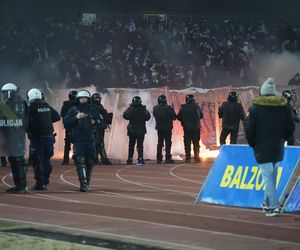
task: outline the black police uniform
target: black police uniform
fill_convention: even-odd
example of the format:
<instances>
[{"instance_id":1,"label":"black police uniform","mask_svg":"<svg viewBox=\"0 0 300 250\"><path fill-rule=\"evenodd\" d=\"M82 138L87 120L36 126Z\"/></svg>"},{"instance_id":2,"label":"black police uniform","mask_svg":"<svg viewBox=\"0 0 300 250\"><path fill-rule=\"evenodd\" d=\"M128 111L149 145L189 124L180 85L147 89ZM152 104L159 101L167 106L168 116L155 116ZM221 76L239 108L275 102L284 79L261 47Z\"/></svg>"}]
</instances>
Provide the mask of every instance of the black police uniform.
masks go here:
<instances>
[{"instance_id":1,"label":"black police uniform","mask_svg":"<svg viewBox=\"0 0 300 250\"><path fill-rule=\"evenodd\" d=\"M194 152L194 156L195 162L199 162L200 160L199 153L200 147L199 143L200 139L200 121L203 117L203 113L200 107L196 103L192 102L190 102L182 105L178 113L178 120L181 121L184 131L184 144L185 148L186 160L188 162L190 162L191 154L191 143L193 143Z\"/></svg>"},{"instance_id":2,"label":"black police uniform","mask_svg":"<svg viewBox=\"0 0 300 250\"><path fill-rule=\"evenodd\" d=\"M30 140L30 157L32 161L33 168L36 181L36 185L31 188L34 190L46 190L49 183L50 175L52 171L52 166L50 160L54 153L54 147L55 139L53 134L54 132L53 123L54 123L60 120L60 116L58 112L52 107L47 103L40 99L36 99L29 103L28 114L28 128L27 133Z\"/></svg>"},{"instance_id":3,"label":"black police uniform","mask_svg":"<svg viewBox=\"0 0 300 250\"><path fill-rule=\"evenodd\" d=\"M94 161L95 153L95 137L94 128L95 124L100 127L106 127L103 120L96 108L95 105L87 103L83 104L79 104L72 107L67 113L63 120L65 128L70 130L71 134L71 138L74 145L74 157L77 171L80 183L80 191L84 192L88 191L88 187L90 182ZM85 113L85 117L79 120L78 120L76 116L79 112Z\"/></svg>"},{"instance_id":4,"label":"black police uniform","mask_svg":"<svg viewBox=\"0 0 300 250\"><path fill-rule=\"evenodd\" d=\"M220 106L218 112L219 118L222 118L222 130L220 136L220 143L221 145L225 144L226 139L229 134L230 134L230 144L235 144L237 143L238 135L240 120L243 121L245 120L245 113L241 104L237 102L237 99L228 97L228 101L223 103L221 107Z\"/></svg>"},{"instance_id":5,"label":"black police uniform","mask_svg":"<svg viewBox=\"0 0 300 250\"><path fill-rule=\"evenodd\" d=\"M287 105L289 109L293 116L293 119L295 123L299 123L299 120L296 109L295 109L291 103L293 95L292 91L288 90L284 90L286 91L283 91L282 96L284 96L287 100ZM290 145L295 145L294 133L287 138L287 144Z\"/></svg>"},{"instance_id":6,"label":"black police uniform","mask_svg":"<svg viewBox=\"0 0 300 250\"><path fill-rule=\"evenodd\" d=\"M134 102L135 98L133 101L131 105L124 111L123 116L124 119L129 120L129 123L127 127L127 133L129 137L129 144L128 157L127 164L132 164L135 144L137 143L138 155L138 164L144 164L143 153L143 149L144 137L147 131L146 132L146 127L145 123L151 118L150 112L146 109L146 106L142 105L140 99L140 102Z\"/></svg>"},{"instance_id":7,"label":"black police uniform","mask_svg":"<svg viewBox=\"0 0 300 250\"><path fill-rule=\"evenodd\" d=\"M63 102L62 108L61 109L60 114L63 120L69 109L76 105L75 100L77 92L78 91L71 91L69 94L69 100ZM71 143L70 131L67 129L65 129L65 143L64 148L63 165L68 165L69 163L69 155L71 148Z\"/></svg>"},{"instance_id":8,"label":"black police uniform","mask_svg":"<svg viewBox=\"0 0 300 250\"><path fill-rule=\"evenodd\" d=\"M27 104L17 93L12 93L10 98L5 97L1 103L0 110L0 155L8 156L8 160L10 163L13 177L14 185L13 187L6 190L9 193L22 193L27 191L26 174L27 170L26 170L24 157L25 149L25 133L28 121Z\"/></svg>"},{"instance_id":9,"label":"black police uniform","mask_svg":"<svg viewBox=\"0 0 300 250\"><path fill-rule=\"evenodd\" d=\"M158 135L157 153L156 155L157 159L157 163L161 163L162 161L162 150L164 142L165 140L165 151L166 149L165 163L173 163L171 152L172 138L173 121L176 120L176 114L174 110L171 106L166 103L160 103L162 104L156 105L153 109L153 116L155 117L156 123L156 127Z\"/></svg>"},{"instance_id":10,"label":"black police uniform","mask_svg":"<svg viewBox=\"0 0 300 250\"><path fill-rule=\"evenodd\" d=\"M110 160L108 159L105 148L104 140L105 130L107 128L102 127L100 128L96 127L95 131L96 143L96 157L95 161L99 163L98 157L99 153L101 158L101 162L106 165L110 165L112 164ZM101 103L101 101L96 101L95 96L101 100L101 99L100 95L96 93L92 95L92 102L97 108L105 123L106 124L108 125L112 123L112 113L108 113L107 111Z\"/></svg>"}]
</instances>

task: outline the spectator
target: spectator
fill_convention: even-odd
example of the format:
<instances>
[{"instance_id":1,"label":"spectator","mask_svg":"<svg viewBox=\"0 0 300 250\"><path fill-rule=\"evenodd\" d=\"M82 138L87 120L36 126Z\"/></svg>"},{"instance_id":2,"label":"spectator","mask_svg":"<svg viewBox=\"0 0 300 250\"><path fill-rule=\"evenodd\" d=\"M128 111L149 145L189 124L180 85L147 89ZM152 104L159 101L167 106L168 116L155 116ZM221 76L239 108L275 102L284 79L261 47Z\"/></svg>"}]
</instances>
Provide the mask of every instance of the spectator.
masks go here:
<instances>
[{"instance_id":1,"label":"spectator","mask_svg":"<svg viewBox=\"0 0 300 250\"><path fill-rule=\"evenodd\" d=\"M294 133L295 126L292 114L287 104L287 100L282 96L277 96L276 86L272 78L268 78L263 84L260 91L260 95L253 100L249 110L249 114L246 118L245 123L245 131L247 140L250 146L253 147L256 160L259 164L266 187L262 204L262 208L266 212L266 216L276 216L280 213L281 209L278 195L276 190L277 170L279 162L283 160L284 152L284 142Z\"/></svg>"}]
</instances>

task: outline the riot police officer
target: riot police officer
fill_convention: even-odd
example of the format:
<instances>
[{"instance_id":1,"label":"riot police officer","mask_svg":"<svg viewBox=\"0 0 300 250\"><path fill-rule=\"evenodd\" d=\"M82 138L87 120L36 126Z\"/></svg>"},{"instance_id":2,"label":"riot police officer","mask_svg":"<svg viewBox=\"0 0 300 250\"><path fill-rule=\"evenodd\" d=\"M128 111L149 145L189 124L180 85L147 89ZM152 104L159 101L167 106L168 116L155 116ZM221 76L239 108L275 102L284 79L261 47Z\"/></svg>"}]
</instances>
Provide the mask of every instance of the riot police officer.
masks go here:
<instances>
[{"instance_id":1,"label":"riot police officer","mask_svg":"<svg viewBox=\"0 0 300 250\"><path fill-rule=\"evenodd\" d=\"M199 143L200 139L200 128L201 126L200 121L203 117L203 113L201 109L197 103L195 101L194 96L190 94L185 97L185 99L186 103L181 105L180 109L178 113L178 120L182 122L181 123L183 127L184 133L184 142L186 158L186 162L190 164L191 156L191 143L193 143L194 153L194 158L196 163L200 163L200 158L199 153L200 147Z\"/></svg>"},{"instance_id":2,"label":"riot police officer","mask_svg":"<svg viewBox=\"0 0 300 250\"><path fill-rule=\"evenodd\" d=\"M158 100L158 105L156 105L153 109L153 114L155 118L156 122L156 127L158 136L157 153L156 155L157 159L157 164L162 163L162 148L165 141L165 151L166 149L165 163L169 163L170 164L175 163L173 159L172 161L171 149L172 141L172 137L173 121L176 120L176 114L174 110L171 106L167 104L167 99L165 95L160 95L157 100Z\"/></svg>"},{"instance_id":3,"label":"riot police officer","mask_svg":"<svg viewBox=\"0 0 300 250\"><path fill-rule=\"evenodd\" d=\"M96 132L96 157L95 161L98 162L98 156L100 153L101 161L102 163L106 165L110 165L112 164L110 160L108 159L105 148L104 139L105 132L105 128L99 128L101 129L96 129L95 134ZM96 105L96 106L104 120L107 125L111 124L112 122L112 113L108 113L101 103L101 97L99 93L94 93L92 96L91 101L92 99L92 104Z\"/></svg>"},{"instance_id":4,"label":"riot police officer","mask_svg":"<svg viewBox=\"0 0 300 250\"><path fill-rule=\"evenodd\" d=\"M75 105L75 103L77 92L76 90L73 90L69 92L68 97L69 100L63 102L63 105L60 112L61 117L64 118L67 113L69 109ZM68 129L65 129L65 138L64 153L62 165L68 165L69 163L69 155L71 147L71 143L70 132Z\"/></svg>"},{"instance_id":5,"label":"riot police officer","mask_svg":"<svg viewBox=\"0 0 300 250\"><path fill-rule=\"evenodd\" d=\"M288 90L286 90L282 92L282 96L284 96L287 100L287 105L292 113L293 117L295 123L299 123L299 119L297 115L297 111L296 110L291 103L295 94L291 92L293 91ZM287 139L287 144L290 145L295 145L294 133Z\"/></svg>"},{"instance_id":6,"label":"riot police officer","mask_svg":"<svg viewBox=\"0 0 300 250\"><path fill-rule=\"evenodd\" d=\"M88 192L94 161L94 157L96 152L95 147L95 139L94 126L105 127L106 125L103 120L96 108L95 105L90 104L89 102L91 98L90 92L86 90L82 90L77 93L76 99L77 105L70 108L63 120L65 128L70 130L71 134L71 138L74 145L74 158L77 172L80 184L80 192Z\"/></svg>"},{"instance_id":7,"label":"riot police officer","mask_svg":"<svg viewBox=\"0 0 300 250\"><path fill-rule=\"evenodd\" d=\"M233 91L228 94L227 101L222 104L218 111L219 118L222 118L222 129L220 137L220 144L222 145L226 143L226 138L230 133L230 144L236 144L237 142L240 120L243 121L245 120L245 114L244 110L242 106L238 101L238 94Z\"/></svg>"},{"instance_id":8,"label":"riot police officer","mask_svg":"<svg viewBox=\"0 0 300 250\"><path fill-rule=\"evenodd\" d=\"M151 117L150 112L146 108L146 106L142 105L142 100L138 95L132 98L132 102L128 108L124 111L123 116L124 119L129 120L129 123L127 127L127 134L129 137L129 144L128 157L127 164L129 165L133 164L133 157L135 144L137 143L138 155L138 165L143 165L145 164L143 156L143 149L144 137L146 133L146 123Z\"/></svg>"},{"instance_id":9,"label":"riot police officer","mask_svg":"<svg viewBox=\"0 0 300 250\"><path fill-rule=\"evenodd\" d=\"M26 101L21 98L18 93L18 87L13 83L6 83L2 88L2 92L3 96L0 107L0 155L4 155L8 156L8 160L11 165L12 174L13 176L14 186L6 190L6 192L11 193L23 193L27 191L26 175L26 171L24 158L25 146L25 132L27 124L27 106Z\"/></svg>"},{"instance_id":10,"label":"riot police officer","mask_svg":"<svg viewBox=\"0 0 300 250\"><path fill-rule=\"evenodd\" d=\"M49 183L50 175L52 171L52 166L50 160L54 153L54 148L53 150L55 139L53 134L54 132L53 123L54 123L60 120L60 115L56 110L43 100L41 90L33 88L28 91L27 96L29 105L28 108L28 127L27 131L28 137L30 141L30 159L31 157L36 183L31 189L34 190L47 190L48 185Z\"/></svg>"}]
</instances>

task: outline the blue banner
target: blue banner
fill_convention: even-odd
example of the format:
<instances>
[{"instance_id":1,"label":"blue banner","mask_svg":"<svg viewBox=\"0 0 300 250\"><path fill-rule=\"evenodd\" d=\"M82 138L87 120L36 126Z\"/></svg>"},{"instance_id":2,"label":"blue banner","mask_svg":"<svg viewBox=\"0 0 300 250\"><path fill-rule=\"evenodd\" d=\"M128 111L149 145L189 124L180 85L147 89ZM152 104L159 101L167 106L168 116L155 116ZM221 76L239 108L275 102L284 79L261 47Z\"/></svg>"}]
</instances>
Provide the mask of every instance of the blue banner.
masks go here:
<instances>
[{"instance_id":1,"label":"blue banner","mask_svg":"<svg viewBox=\"0 0 300 250\"><path fill-rule=\"evenodd\" d=\"M299 177L292 190L286 202L284 209L285 212L291 212L300 211L300 177Z\"/></svg>"},{"instance_id":2,"label":"blue banner","mask_svg":"<svg viewBox=\"0 0 300 250\"><path fill-rule=\"evenodd\" d=\"M196 200L196 204L202 201L217 204L236 206L245 207L260 208L265 188L264 183L259 166L254 157L253 149L246 145L223 145L220 150L220 154L216 159L200 191ZM297 166L300 156L300 147L285 147L285 157L278 168L277 185L277 190L281 200L283 200L286 189Z\"/></svg>"}]
</instances>

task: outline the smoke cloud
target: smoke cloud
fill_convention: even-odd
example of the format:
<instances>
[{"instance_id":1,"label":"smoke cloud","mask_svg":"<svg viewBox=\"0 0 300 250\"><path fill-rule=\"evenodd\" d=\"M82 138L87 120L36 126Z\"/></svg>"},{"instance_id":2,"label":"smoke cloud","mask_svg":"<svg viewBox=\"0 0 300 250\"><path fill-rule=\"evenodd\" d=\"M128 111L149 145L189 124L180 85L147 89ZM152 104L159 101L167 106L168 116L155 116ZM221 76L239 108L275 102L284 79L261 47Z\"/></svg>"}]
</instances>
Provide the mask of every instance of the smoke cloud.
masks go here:
<instances>
[{"instance_id":1,"label":"smoke cloud","mask_svg":"<svg viewBox=\"0 0 300 250\"><path fill-rule=\"evenodd\" d=\"M259 84L263 82L267 77L271 77L275 80L277 85L287 85L288 81L298 72L300 72L300 53L292 53L285 51L280 54L270 53L258 54L255 67L256 74L258 79Z\"/></svg>"}]
</instances>

